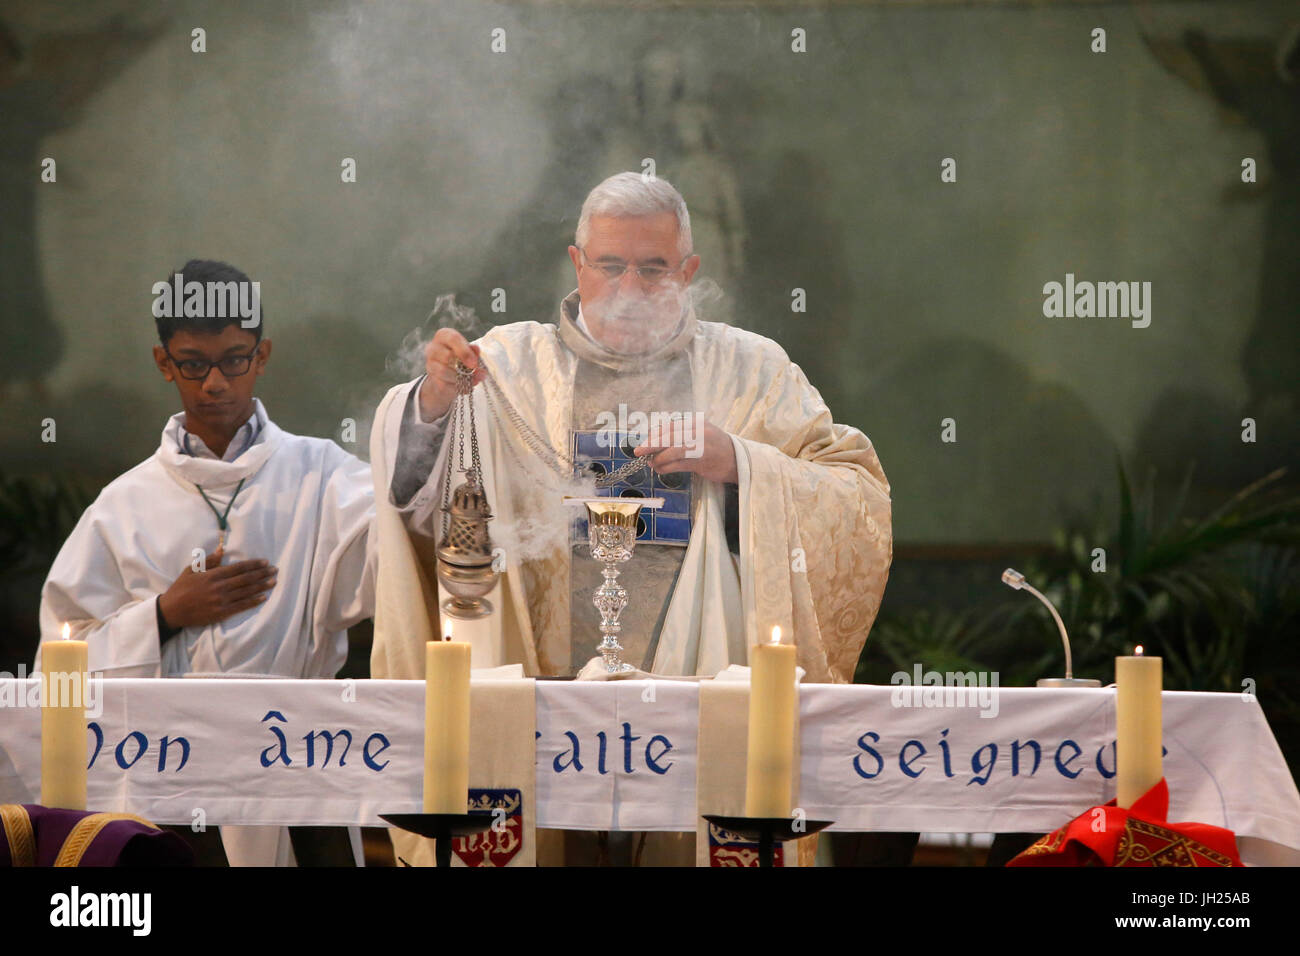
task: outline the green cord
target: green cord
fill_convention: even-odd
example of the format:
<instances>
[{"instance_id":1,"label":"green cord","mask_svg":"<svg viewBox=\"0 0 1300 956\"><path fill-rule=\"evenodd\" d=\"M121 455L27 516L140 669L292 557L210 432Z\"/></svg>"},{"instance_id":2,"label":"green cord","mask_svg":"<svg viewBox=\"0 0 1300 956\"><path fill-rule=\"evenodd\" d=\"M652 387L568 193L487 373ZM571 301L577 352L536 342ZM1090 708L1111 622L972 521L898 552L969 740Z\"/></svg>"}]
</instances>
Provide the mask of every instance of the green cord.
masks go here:
<instances>
[{"instance_id":1,"label":"green cord","mask_svg":"<svg viewBox=\"0 0 1300 956\"><path fill-rule=\"evenodd\" d=\"M218 512L216 507L207 496L202 487L196 484L196 486L204 500L217 518L219 530L224 533L228 527L228 523L227 519L231 509L246 480L241 478L226 508L224 513Z\"/></svg>"}]
</instances>

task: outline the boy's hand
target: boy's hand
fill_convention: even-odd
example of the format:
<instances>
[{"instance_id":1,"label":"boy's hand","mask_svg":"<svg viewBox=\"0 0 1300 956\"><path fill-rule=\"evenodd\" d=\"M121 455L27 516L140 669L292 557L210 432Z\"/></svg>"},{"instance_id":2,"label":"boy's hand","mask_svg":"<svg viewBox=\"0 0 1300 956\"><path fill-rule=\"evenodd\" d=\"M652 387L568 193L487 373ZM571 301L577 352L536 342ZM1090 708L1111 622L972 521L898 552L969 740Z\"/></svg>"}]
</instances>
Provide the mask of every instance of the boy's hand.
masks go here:
<instances>
[{"instance_id":1,"label":"boy's hand","mask_svg":"<svg viewBox=\"0 0 1300 956\"><path fill-rule=\"evenodd\" d=\"M218 622L262 603L276 582L277 569L264 560L252 559L221 566L225 549L220 548L206 558L206 570L198 572L188 566L159 599L159 607L166 622L172 628L207 625Z\"/></svg>"}]
</instances>

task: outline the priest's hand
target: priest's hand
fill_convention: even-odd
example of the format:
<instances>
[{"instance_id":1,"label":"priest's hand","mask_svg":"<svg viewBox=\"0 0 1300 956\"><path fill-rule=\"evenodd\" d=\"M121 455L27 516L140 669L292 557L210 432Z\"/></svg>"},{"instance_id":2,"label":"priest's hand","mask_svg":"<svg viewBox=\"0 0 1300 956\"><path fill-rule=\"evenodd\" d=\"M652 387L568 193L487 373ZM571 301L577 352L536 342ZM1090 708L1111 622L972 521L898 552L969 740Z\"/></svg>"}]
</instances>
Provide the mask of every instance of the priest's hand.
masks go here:
<instances>
[{"instance_id":1,"label":"priest's hand","mask_svg":"<svg viewBox=\"0 0 1300 956\"><path fill-rule=\"evenodd\" d=\"M159 607L167 625L177 628L212 624L259 605L268 598L267 592L275 585L277 569L264 560L250 559L222 566L224 551L220 548L206 558L206 570L197 572L188 566L159 599Z\"/></svg>"},{"instance_id":2,"label":"priest's hand","mask_svg":"<svg viewBox=\"0 0 1300 956\"><path fill-rule=\"evenodd\" d=\"M648 464L657 473L689 472L700 475L703 479L724 483L738 484L738 475L734 444L729 434L706 420L699 418L703 425L689 436L684 431L681 421L673 422L671 444L643 444L634 449L634 455L655 454Z\"/></svg>"},{"instance_id":3,"label":"priest's hand","mask_svg":"<svg viewBox=\"0 0 1300 956\"><path fill-rule=\"evenodd\" d=\"M461 333L451 328L441 328L425 347L426 377L421 385L419 396L421 419L428 424L446 414L457 394L456 361L474 370L473 385L477 385L483 378L483 371L479 367L479 346L468 343Z\"/></svg>"}]
</instances>

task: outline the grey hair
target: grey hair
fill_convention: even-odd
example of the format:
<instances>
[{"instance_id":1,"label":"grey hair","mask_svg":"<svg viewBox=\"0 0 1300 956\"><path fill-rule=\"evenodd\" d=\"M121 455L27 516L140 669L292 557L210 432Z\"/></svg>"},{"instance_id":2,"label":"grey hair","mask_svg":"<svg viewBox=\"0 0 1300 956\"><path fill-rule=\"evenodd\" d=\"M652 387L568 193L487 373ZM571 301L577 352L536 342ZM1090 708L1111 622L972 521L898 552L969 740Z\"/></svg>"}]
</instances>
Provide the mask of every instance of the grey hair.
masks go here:
<instances>
[{"instance_id":1,"label":"grey hair","mask_svg":"<svg viewBox=\"0 0 1300 956\"><path fill-rule=\"evenodd\" d=\"M575 246L584 247L589 237L590 218L597 215L619 217L653 215L666 212L675 214L678 224L678 250L684 256L694 251L689 215L685 201L678 191L667 180L634 172L622 172L609 177L594 188L585 199L575 232Z\"/></svg>"}]
</instances>

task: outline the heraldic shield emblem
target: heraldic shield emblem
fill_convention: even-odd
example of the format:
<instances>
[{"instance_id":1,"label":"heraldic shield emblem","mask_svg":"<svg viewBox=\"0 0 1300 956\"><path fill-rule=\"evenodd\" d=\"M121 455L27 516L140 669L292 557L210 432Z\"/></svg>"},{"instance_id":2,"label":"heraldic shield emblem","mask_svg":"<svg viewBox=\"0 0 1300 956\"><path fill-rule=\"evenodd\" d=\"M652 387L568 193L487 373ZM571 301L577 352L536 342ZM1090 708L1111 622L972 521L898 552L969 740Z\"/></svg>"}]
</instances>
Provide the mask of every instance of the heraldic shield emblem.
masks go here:
<instances>
[{"instance_id":1,"label":"heraldic shield emblem","mask_svg":"<svg viewBox=\"0 0 1300 956\"><path fill-rule=\"evenodd\" d=\"M714 867L759 867L759 844L729 830L724 829L709 821L708 828L709 854L709 866ZM784 853L781 844L777 844L773 857L773 866L784 867Z\"/></svg>"},{"instance_id":2,"label":"heraldic shield emblem","mask_svg":"<svg viewBox=\"0 0 1300 956\"><path fill-rule=\"evenodd\" d=\"M452 844L453 854L467 867L505 867L521 849L523 837L522 792L517 789L476 789L470 788L468 812L490 814L496 818L490 828L482 833L456 838Z\"/></svg>"}]
</instances>

